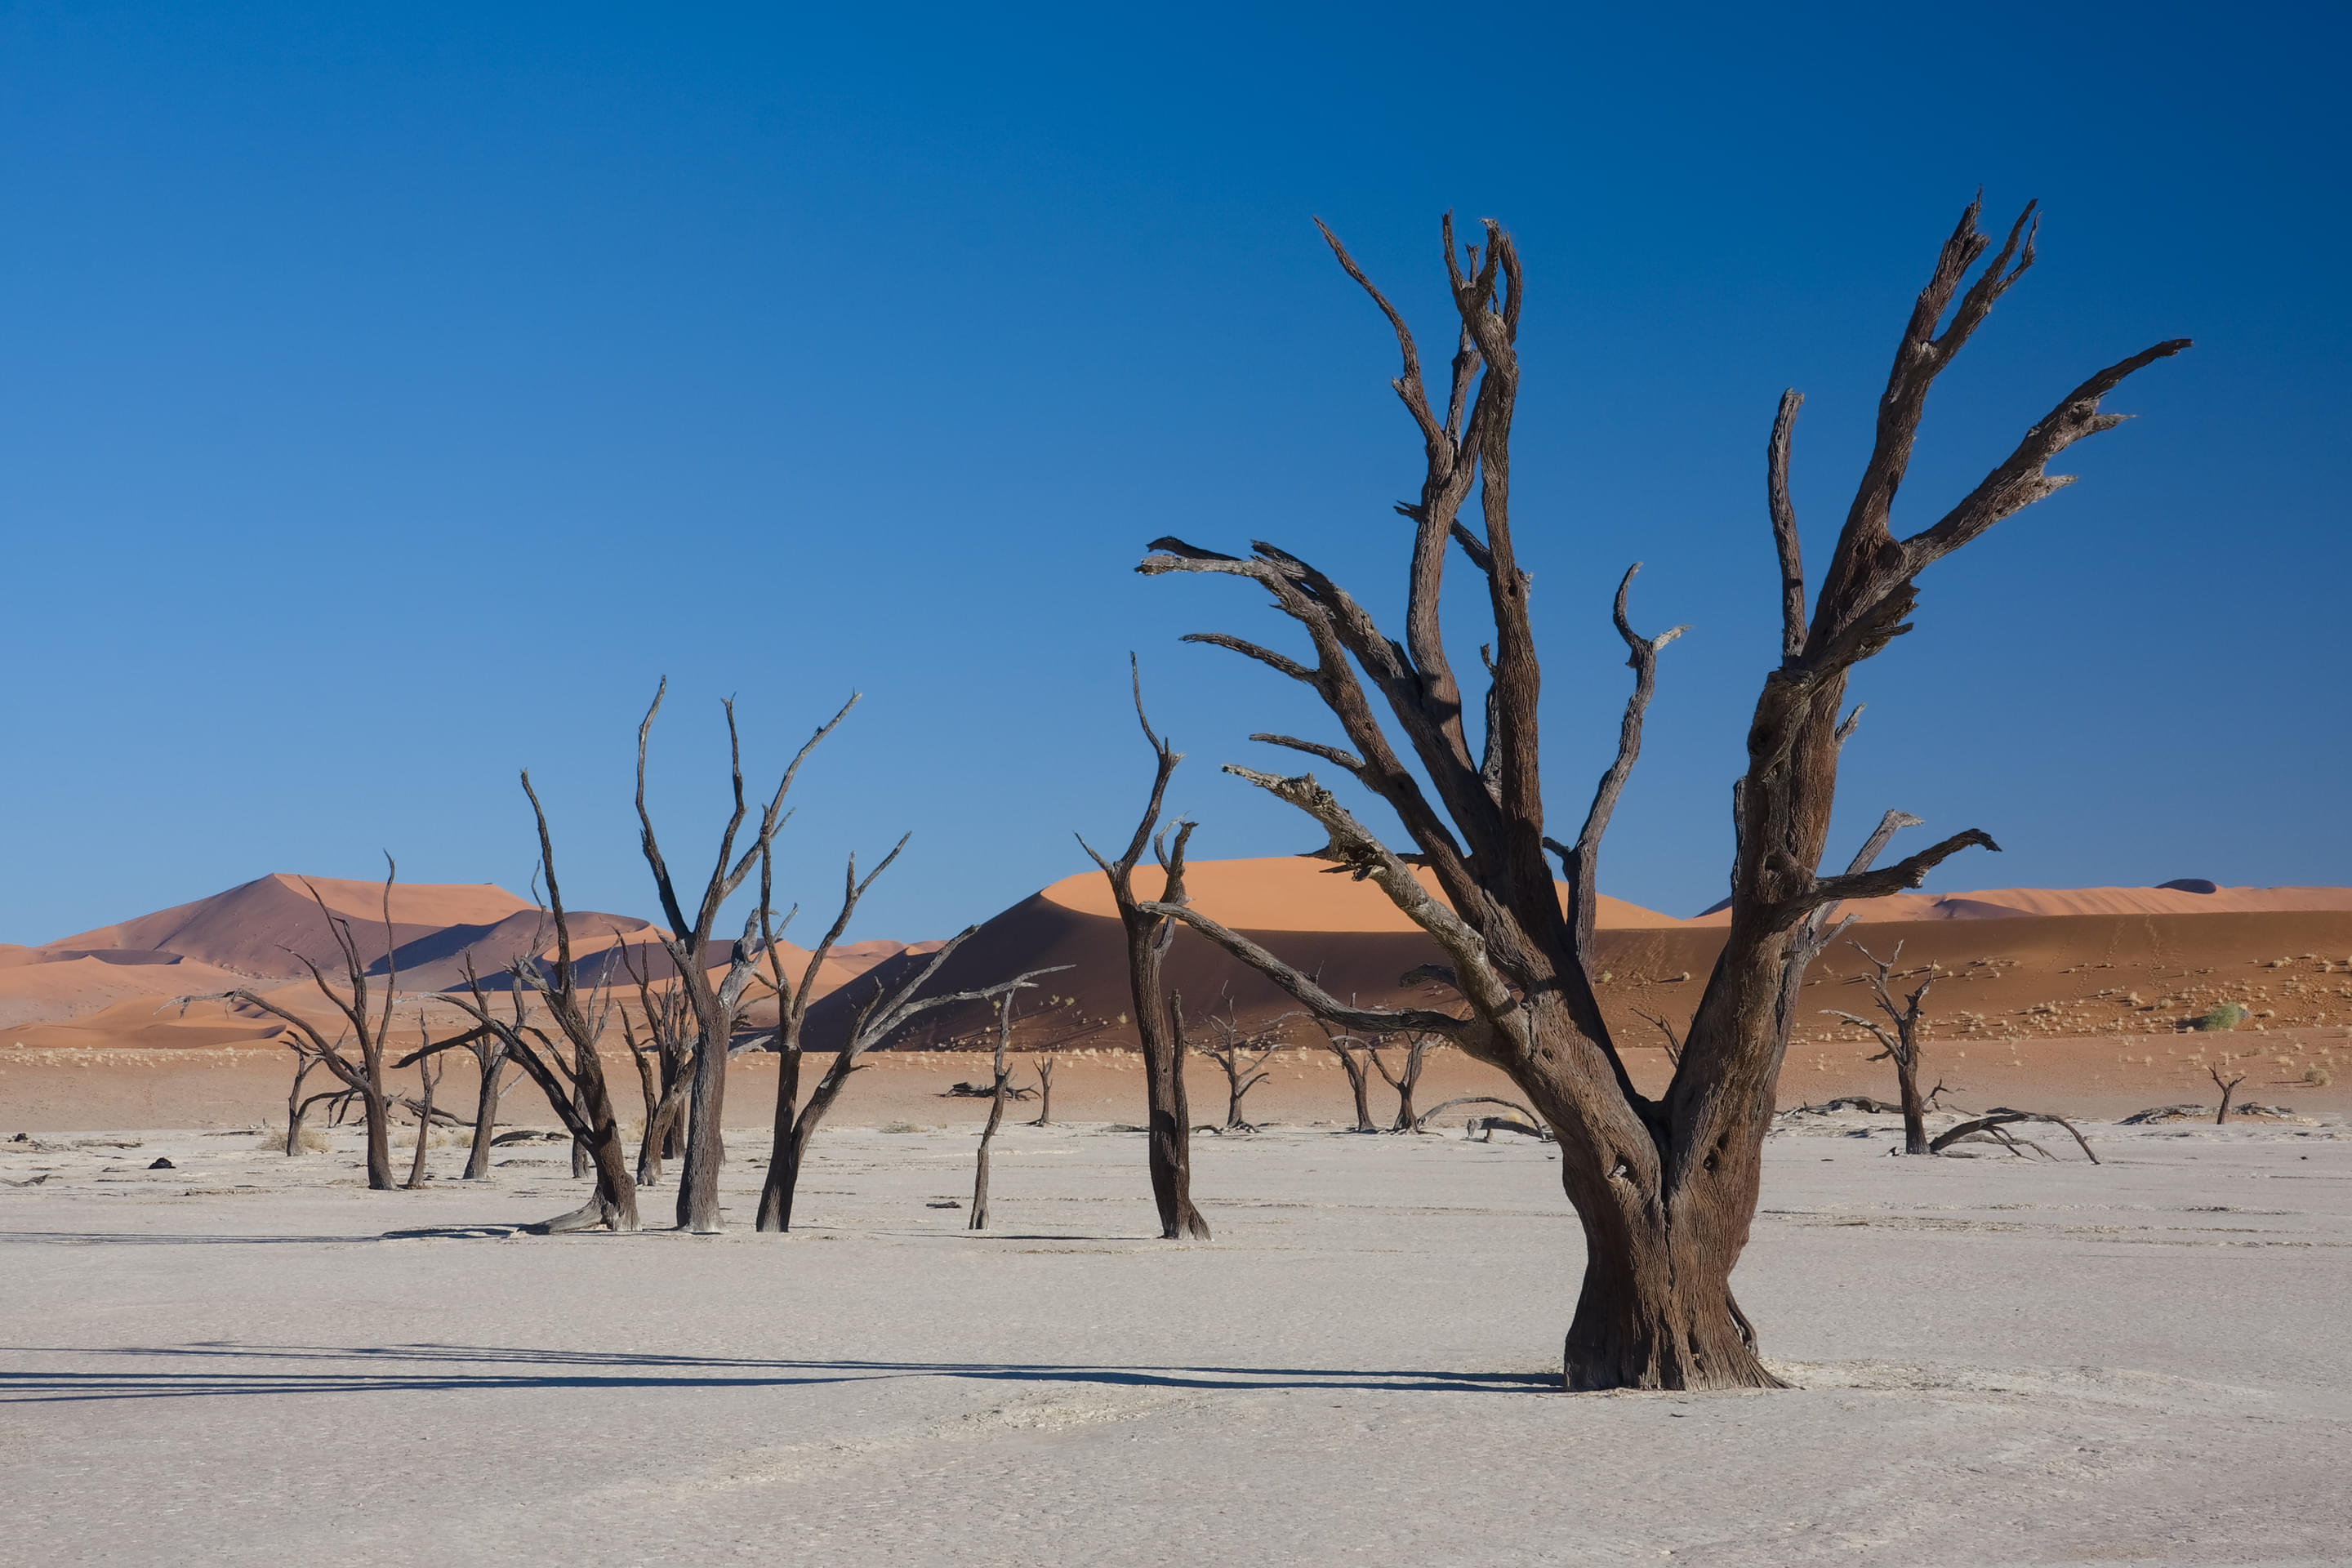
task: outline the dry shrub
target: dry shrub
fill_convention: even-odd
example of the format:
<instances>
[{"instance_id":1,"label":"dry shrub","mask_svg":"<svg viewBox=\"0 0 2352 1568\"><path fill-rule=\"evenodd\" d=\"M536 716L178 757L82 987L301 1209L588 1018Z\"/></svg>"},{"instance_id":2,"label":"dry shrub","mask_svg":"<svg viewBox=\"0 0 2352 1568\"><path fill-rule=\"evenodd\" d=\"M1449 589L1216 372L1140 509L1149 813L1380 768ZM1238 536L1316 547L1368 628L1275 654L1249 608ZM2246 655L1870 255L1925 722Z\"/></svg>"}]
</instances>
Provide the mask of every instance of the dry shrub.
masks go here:
<instances>
[{"instance_id":1,"label":"dry shrub","mask_svg":"<svg viewBox=\"0 0 2352 1568\"><path fill-rule=\"evenodd\" d=\"M2310 1085L2323 1087L2331 1084L2333 1080L2333 1074L2326 1066L2314 1064L2307 1068L2304 1075L2304 1080Z\"/></svg>"},{"instance_id":2,"label":"dry shrub","mask_svg":"<svg viewBox=\"0 0 2352 1568\"><path fill-rule=\"evenodd\" d=\"M322 1153L328 1151L329 1142L325 1133L316 1127L306 1125L300 1129L297 1142L297 1152ZM262 1152L281 1154L288 1153L284 1130L255 1129L258 1139L257 1149Z\"/></svg>"},{"instance_id":3,"label":"dry shrub","mask_svg":"<svg viewBox=\"0 0 2352 1568\"><path fill-rule=\"evenodd\" d=\"M880 1128L881 1132L894 1134L908 1134L924 1132L931 1130L924 1126L907 1121L901 1121L889 1123Z\"/></svg>"}]
</instances>

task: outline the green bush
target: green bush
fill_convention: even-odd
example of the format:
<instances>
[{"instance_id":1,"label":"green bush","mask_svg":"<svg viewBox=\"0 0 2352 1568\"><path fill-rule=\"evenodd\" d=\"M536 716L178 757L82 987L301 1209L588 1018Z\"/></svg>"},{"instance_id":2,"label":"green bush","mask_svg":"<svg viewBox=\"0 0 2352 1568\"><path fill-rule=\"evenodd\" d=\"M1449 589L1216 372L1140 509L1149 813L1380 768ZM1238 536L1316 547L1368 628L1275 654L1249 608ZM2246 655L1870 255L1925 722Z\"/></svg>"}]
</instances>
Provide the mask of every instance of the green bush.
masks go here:
<instances>
[{"instance_id":1,"label":"green bush","mask_svg":"<svg viewBox=\"0 0 2352 1568\"><path fill-rule=\"evenodd\" d=\"M2249 1015L2247 1009L2238 1004L2227 1003L2216 1006L2198 1020L2196 1027L2201 1031L2213 1032L2224 1032L2234 1030Z\"/></svg>"}]
</instances>

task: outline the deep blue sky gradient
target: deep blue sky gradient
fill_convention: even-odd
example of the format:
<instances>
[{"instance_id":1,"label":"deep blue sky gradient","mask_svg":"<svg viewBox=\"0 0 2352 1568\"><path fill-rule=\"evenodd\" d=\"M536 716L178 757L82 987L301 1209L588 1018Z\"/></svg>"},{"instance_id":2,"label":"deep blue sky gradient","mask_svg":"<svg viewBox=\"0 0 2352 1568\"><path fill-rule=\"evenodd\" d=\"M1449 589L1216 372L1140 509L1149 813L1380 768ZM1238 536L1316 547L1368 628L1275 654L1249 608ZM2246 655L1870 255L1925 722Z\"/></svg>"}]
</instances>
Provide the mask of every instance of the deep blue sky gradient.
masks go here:
<instances>
[{"instance_id":1,"label":"deep blue sky gradient","mask_svg":"<svg viewBox=\"0 0 2352 1568\"><path fill-rule=\"evenodd\" d=\"M1816 560L1843 515L1896 331L1940 239L1980 184L1992 224L2041 197L2043 257L1938 389L1901 520L1923 526L2084 374L2165 336L2199 341L2111 400L2140 419L2068 455L2083 481L1930 574L1916 631L1866 669L1837 854L1887 805L2008 847L1950 867L1938 886L2350 882L2346 148L2338 74L2352 31L2342 5L1412 7L255 5L213 3L0 8L0 514L7 542L0 939L38 942L281 869L368 877L388 847L408 879L526 881L531 847L514 770L528 763L551 809L573 903L652 912L627 802L634 724L659 675L673 692L654 747L657 808L675 862L701 866L723 809L719 698L737 695L755 787L853 688L866 699L803 777L790 884L828 910L842 853L917 836L852 935L938 936L1084 866L1070 833L1123 838L1149 770L1124 703L1128 649L1141 653L1154 715L1191 755L1174 793L1207 857L1306 848L1311 826L1215 769L1286 765L1249 731L1330 731L1268 673L1175 637L1204 627L1280 640L1286 628L1241 584L1132 575L1143 542L1165 531L1232 551L1265 536L1318 561L1392 616L1419 449L1386 387L1393 345L1313 234L1325 216L1444 352L1438 213L1507 221L1530 272L1515 507L1545 637L1551 809L1572 826L1609 748L1627 679L1605 613L1617 572L1641 558L1637 622L1695 626L1667 655L1648 749L1611 844L1608 891L1682 914L1721 896L1744 719L1775 645L1759 451L1780 388L1806 391L1795 478Z\"/></svg>"}]
</instances>

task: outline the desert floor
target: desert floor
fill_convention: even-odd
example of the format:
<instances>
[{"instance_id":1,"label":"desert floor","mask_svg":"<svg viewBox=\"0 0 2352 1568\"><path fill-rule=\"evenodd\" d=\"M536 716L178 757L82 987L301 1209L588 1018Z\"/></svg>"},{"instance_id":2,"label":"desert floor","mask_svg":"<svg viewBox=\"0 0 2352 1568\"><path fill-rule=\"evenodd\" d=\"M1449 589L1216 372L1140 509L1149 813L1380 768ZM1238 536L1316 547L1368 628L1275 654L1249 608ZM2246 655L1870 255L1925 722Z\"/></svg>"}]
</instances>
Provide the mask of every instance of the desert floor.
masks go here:
<instances>
[{"instance_id":1,"label":"desert floor","mask_svg":"<svg viewBox=\"0 0 2352 1568\"><path fill-rule=\"evenodd\" d=\"M2216 1100L2206 1065L2227 1052L2231 1076L2244 1075L2237 1098L2318 1116L2352 1115L2352 1029L2334 1026L2217 1035L2179 1034L1929 1043L1923 1087L1945 1082L1959 1106L2005 1105L2110 1120L2160 1104ZM0 1136L131 1127L234 1128L282 1123L294 1058L279 1046L156 1049L0 1048ZM895 1120L974 1130L985 1117L984 1102L942 1098L953 1083L987 1080L988 1057L970 1051L887 1051L871 1054L840 1102L844 1121L876 1125ZM1353 1116L1345 1076L1328 1049L1283 1049L1266 1063L1268 1076L1245 1101L1250 1120L1297 1125ZM1779 1081L1783 1109L1855 1093L1892 1100L1895 1076L1867 1040L1792 1046ZM1117 1050L1063 1052L1055 1082L1057 1119L1131 1122L1143 1112L1139 1057ZM1424 1111L1456 1095L1518 1096L1500 1073L1448 1048L1430 1056L1416 1106ZM769 1125L774 1094L775 1058L752 1052L731 1060L726 1121L747 1131ZM1214 1065L1195 1055L1187 1066L1194 1122L1224 1121L1225 1081ZM537 1091L510 1067L499 1121L526 1128L558 1125ZM478 1085L470 1058L457 1053L441 1085L439 1105L470 1119ZM641 1117L636 1076L625 1055L606 1052L606 1068L625 1122ZM1671 1071L1663 1049L1629 1049L1629 1070L1645 1092L1662 1093ZM1376 1119L1394 1117L1395 1095L1375 1077L1369 1096ZM1034 1085L1034 1058L1015 1053L1015 1081ZM810 1088L831 1057L812 1052L803 1086ZM325 1071L312 1072L306 1094L330 1088ZM396 1088L415 1093L413 1074L393 1074Z\"/></svg>"},{"instance_id":2,"label":"desert floor","mask_svg":"<svg viewBox=\"0 0 2352 1568\"><path fill-rule=\"evenodd\" d=\"M1198 1189L1217 1239L1179 1246L1153 1238L1139 1137L1101 1123L1008 1131L999 1142L994 1228L969 1234L970 1132L841 1125L821 1135L794 1235L514 1237L509 1228L577 1201L559 1145L510 1144L490 1182L368 1194L345 1131L328 1153L288 1159L234 1131L30 1137L1 1146L0 1191L0 1482L5 1563L2340 1563L2352 1534L2345 1441L2352 1433L2352 1133L2336 1116L2310 1124L2087 1128L2105 1163L2093 1167L2058 1133L2059 1161L1890 1159L1884 1118L1826 1116L1775 1135L1739 1293L1793 1393L1571 1396L1552 1391L1580 1252L1546 1145L1360 1135L1306 1125L1197 1142ZM735 1222L749 1222L759 1151L739 1140L728 1183ZM462 1152L427 1151L446 1177Z\"/></svg>"}]
</instances>

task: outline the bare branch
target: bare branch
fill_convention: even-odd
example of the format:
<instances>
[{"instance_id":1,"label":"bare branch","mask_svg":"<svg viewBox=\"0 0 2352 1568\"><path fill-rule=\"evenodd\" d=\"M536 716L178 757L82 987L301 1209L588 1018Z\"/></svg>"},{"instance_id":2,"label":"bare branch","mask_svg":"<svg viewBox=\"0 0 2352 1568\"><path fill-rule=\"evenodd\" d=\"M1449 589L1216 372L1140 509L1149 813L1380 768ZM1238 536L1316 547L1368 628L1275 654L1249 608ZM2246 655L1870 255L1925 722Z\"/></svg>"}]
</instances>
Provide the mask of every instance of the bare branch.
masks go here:
<instances>
[{"instance_id":1,"label":"bare branch","mask_svg":"<svg viewBox=\"0 0 2352 1568\"><path fill-rule=\"evenodd\" d=\"M1794 658L1802 653L1806 637L1804 582L1798 521L1789 490L1789 463L1794 421L1803 400L1801 394L1792 389L1783 392L1768 445L1768 502L1780 569L1784 658Z\"/></svg>"}]
</instances>

